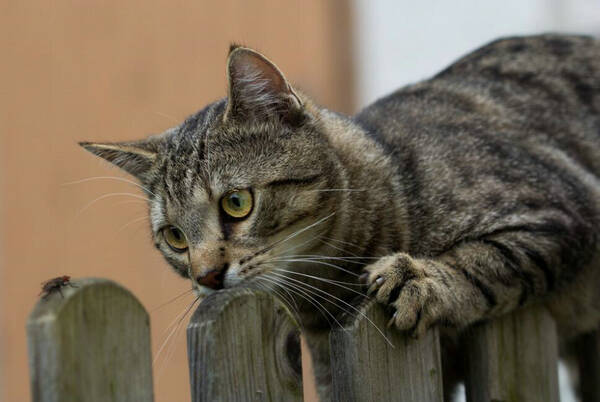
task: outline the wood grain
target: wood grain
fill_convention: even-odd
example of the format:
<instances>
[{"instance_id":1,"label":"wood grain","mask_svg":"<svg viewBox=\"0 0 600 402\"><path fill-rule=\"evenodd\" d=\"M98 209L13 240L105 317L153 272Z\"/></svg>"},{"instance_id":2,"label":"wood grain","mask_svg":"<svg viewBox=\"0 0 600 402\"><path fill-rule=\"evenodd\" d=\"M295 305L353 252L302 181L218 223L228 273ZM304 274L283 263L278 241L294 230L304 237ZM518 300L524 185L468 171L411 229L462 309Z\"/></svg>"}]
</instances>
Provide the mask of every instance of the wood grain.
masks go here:
<instances>
[{"instance_id":1,"label":"wood grain","mask_svg":"<svg viewBox=\"0 0 600 402\"><path fill-rule=\"evenodd\" d=\"M208 401L303 401L298 326L289 311L283 304L266 293L244 289L233 289L216 293L203 301L193 315L187 330L191 389L193 402Z\"/></svg>"},{"instance_id":2,"label":"wood grain","mask_svg":"<svg viewBox=\"0 0 600 402\"><path fill-rule=\"evenodd\" d=\"M147 312L133 295L121 286L104 279L81 279L72 282L77 288L63 287L64 298L57 291L38 302L30 316L27 325L32 402L85 402L89 401L118 402L153 402L149 318Z\"/></svg>"},{"instance_id":3,"label":"wood grain","mask_svg":"<svg viewBox=\"0 0 600 402\"><path fill-rule=\"evenodd\" d=\"M333 401L415 401L443 401L440 347L438 330L434 328L420 339L413 339L397 330L386 326L388 318L380 305L369 303L363 312L372 322L361 316L350 326L344 329L337 329L333 331L330 338L333 382ZM376 329L375 325L380 328L393 345L393 348Z\"/></svg>"},{"instance_id":4,"label":"wood grain","mask_svg":"<svg viewBox=\"0 0 600 402\"><path fill-rule=\"evenodd\" d=\"M471 402L503 401L508 402L528 401L535 402L559 402L558 377L558 351L556 330L554 321L548 312L541 306L534 306L474 327L470 330L466 340L468 363L466 384L467 400Z\"/></svg>"}]
</instances>

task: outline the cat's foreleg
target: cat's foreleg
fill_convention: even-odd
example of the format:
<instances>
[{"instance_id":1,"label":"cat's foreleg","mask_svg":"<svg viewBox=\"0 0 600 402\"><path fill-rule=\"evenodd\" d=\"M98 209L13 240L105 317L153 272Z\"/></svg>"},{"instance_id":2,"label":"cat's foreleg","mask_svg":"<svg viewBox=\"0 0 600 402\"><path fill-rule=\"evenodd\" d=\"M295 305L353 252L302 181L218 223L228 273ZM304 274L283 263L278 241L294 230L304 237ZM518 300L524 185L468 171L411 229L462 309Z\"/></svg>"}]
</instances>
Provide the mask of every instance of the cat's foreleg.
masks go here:
<instances>
[{"instance_id":1,"label":"cat's foreleg","mask_svg":"<svg viewBox=\"0 0 600 402\"><path fill-rule=\"evenodd\" d=\"M475 241L462 243L449 251L433 258L414 258L404 253L398 253L385 257L366 267L365 279L368 286L368 292L379 302L389 306L393 314L391 321L398 329L410 331L415 337L422 334L431 326L440 323L460 328L482 319L508 312L549 290L557 280L551 268L559 251L550 240L509 233Z\"/></svg>"}]
</instances>

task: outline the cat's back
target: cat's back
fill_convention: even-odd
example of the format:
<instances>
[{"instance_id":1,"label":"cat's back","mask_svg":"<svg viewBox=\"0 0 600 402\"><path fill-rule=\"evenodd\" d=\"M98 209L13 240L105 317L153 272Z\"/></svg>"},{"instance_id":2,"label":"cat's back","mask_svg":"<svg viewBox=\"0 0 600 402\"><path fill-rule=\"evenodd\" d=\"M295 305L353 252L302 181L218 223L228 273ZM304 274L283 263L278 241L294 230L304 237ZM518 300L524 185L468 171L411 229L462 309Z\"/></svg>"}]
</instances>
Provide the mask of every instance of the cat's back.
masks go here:
<instances>
[{"instance_id":1,"label":"cat's back","mask_svg":"<svg viewBox=\"0 0 600 402\"><path fill-rule=\"evenodd\" d=\"M392 156L402 188L406 190L414 241L410 246L413 253L434 253L469 235L484 233L493 224L498 224L497 214L551 204L559 199L562 208L580 217L600 217L600 43L590 37L542 35L531 37L501 39L485 46L464 57L431 79L399 90L373 104L355 116L354 120Z\"/></svg>"},{"instance_id":2,"label":"cat's back","mask_svg":"<svg viewBox=\"0 0 600 402\"><path fill-rule=\"evenodd\" d=\"M356 121L389 149L451 142L453 147L456 139L465 139L464 144L486 142L486 137L493 142L500 139L517 143L541 143L563 149L588 169L600 175L600 41L590 37L547 34L527 37L514 37L497 40L465 56L429 80L403 88L369 106L355 117Z\"/></svg>"}]
</instances>

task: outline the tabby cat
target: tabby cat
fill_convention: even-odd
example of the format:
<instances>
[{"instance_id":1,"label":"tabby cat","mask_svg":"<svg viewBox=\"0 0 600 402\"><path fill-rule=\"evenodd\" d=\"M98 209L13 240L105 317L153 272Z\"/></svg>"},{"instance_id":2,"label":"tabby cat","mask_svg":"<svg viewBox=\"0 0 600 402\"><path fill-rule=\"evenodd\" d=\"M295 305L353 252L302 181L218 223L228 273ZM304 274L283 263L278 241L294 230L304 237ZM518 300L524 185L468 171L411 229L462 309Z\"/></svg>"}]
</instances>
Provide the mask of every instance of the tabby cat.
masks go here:
<instances>
[{"instance_id":1,"label":"tabby cat","mask_svg":"<svg viewBox=\"0 0 600 402\"><path fill-rule=\"evenodd\" d=\"M535 302L544 302L555 317L562 341L598 327L600 316L600 41L589 37L542 35L501 39L470 53L431 79L399 90L350 117L331 112L292 87L277 67L263 55L246 47L231 46L227 62L229 96L209 105L174 128L140 141L116 143L81 142L81 146L130 173L142 183L149 201L151 227L155 245L179 274L190 280L200 295L252 282L294 299L315 360L322 399L327 399L329 319L343 315L343 306L338 300L356 303L355 289L361 289L392 309L391 318L398 329L418 336L435 324L450 332Z\"/></svg>"}]
</instances>

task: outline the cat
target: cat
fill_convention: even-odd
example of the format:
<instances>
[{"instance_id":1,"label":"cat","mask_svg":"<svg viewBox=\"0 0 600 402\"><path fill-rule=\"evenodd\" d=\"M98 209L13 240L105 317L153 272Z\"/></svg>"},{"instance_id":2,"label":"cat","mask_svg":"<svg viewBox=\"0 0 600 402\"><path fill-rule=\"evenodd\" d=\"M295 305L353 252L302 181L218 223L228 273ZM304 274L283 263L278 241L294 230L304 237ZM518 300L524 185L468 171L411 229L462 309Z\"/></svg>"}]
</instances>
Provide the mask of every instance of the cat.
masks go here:
<instances>
[{"instance_id":1,"label":"cat","mask_svg":"<svg viewBox=\"0 0 600 402\"><path fill-rule=\"evenodd\" d=\"M349 117L325 109L291 86L277 66L257 51L234 44L227 59L228 94L164 133L138 141L115 143L81 142L83 147L135 176L144 187L149 203L151 228L155 244L178 274L191 280L199 295L240 285L253 284L293 298L314 358L321 399L328 399L329 366L328 337L331 318L344 316L344 304L360 301L355 284L364 283L364 291L392 310L391 319L398 329L419 336L435 324L452 332L532 303L544 303L555 317L560 338L564 341L597 328L600 318L600 41L591 37L550 35L498 39L465 56L429 80L402 88Z\"/></svg>"}]
</instances>

